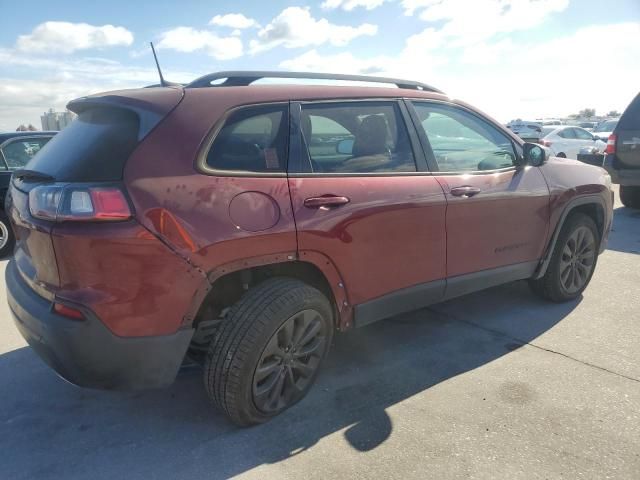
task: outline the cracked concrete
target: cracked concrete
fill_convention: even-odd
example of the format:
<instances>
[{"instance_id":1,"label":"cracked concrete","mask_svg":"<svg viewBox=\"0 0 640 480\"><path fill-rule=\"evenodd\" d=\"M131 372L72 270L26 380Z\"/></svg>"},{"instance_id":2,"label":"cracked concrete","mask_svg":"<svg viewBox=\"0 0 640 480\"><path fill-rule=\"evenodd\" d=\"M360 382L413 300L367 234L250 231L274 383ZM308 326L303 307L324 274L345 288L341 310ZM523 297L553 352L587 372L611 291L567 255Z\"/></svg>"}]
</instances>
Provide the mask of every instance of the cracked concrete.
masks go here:
<instances>
[{"instance_id":1,"label":"cracked concrete","mask_svg":"<svg viewBox=\"0 0 640 480\"><path fill-rule=\"evenodd\" d=\"M325 369L310 395L287 413L262 426L239 431L209 406L201 385L201 373L196 369L185 370L171 389L129 394L76 389L60 380L28 349L11 324L2 286L0 290L0 448L2 478L182 479L201 478L409 478L548 479L563 478L640 478L640 335L638 324L640 294L640 213L618 208L609 249L601 256L593 281L581 299L570 304L551 304L536 299L522 282L491 289L338 336Z\"/></svg>"}]
</instances>

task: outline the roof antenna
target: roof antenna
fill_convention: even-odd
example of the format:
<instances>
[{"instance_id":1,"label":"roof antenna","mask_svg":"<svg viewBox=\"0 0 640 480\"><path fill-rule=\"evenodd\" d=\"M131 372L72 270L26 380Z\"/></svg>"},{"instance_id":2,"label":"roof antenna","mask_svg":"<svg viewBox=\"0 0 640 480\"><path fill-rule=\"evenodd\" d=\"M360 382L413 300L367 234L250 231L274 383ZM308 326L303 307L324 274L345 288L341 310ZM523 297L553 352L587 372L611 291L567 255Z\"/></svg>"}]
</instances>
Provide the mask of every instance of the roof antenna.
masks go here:
<instances>
[{"instance_id":1,"label":"roof antenna","mask_svg":"<svg viewBox=\"0 0 640 480\"><path fill-rule=\"evenodd\" d=\"M155 61L157 68L160 80L160 85L164 87L164 86L168 86L171 84L165 80L162 73L157 56L153 43L154 42L150 42L150 44Z\"/></svg>"}]
</instances>

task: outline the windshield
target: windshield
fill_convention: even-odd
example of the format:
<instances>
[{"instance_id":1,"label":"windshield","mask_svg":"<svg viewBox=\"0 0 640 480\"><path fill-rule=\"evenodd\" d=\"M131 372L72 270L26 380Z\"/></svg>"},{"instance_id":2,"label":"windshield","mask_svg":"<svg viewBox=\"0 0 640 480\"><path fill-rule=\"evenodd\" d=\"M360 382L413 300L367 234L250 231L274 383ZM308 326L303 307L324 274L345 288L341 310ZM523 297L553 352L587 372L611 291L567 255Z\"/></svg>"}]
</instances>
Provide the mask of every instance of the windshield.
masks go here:
<instances>
[{"instance_id":1,"label":"windshield","mask_svg":"<svg viewBox=\"0 0 640 480\"><path fill-rule=\"evenodd\" d=\"M594 130L596 132L610 132L614 130L618 122L618 120L609 120L611 121L606 121L598 125Z\"/></svg>"}]
</instances>

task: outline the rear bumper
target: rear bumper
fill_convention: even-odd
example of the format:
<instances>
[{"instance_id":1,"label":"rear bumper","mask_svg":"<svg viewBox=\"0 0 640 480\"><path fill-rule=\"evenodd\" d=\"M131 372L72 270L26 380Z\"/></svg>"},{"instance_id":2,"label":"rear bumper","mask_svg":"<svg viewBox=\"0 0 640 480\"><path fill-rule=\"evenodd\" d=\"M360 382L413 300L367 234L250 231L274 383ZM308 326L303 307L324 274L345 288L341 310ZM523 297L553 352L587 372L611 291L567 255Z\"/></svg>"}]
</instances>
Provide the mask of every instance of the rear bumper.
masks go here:
<instances>
[{"instance_id":1,"label":"rear bumper","mask_svg":"<svg viewBox=\"0 0 640 480\"><path fill-rule=\"evenodd\" d=\"M604 161L603 168L605 168L611 177L612 183L627 186L640 186L640 168L636 169L624 169L614 168L615 158L613 155L606 155Z\"/></svg>"},{"instance_id":2,"label":"rear bumper","mask_svg":"<svg viewBox=\"0 0 640 480\"><path fill-rule=\"evenodd\" d=\"M6 269L7 298L17 328L25 339L41 358L63 378L78 386L104 389L135 390L167 386L173 382L180 367L193 333L192 329L181 330L171 335L148 337L119 337L113 334L100 320L90 313L86 312L87 319L82 321L72 320L52 312L52 303L37 294L25 283L12 259Z\"/></svg>"}]
</instances>

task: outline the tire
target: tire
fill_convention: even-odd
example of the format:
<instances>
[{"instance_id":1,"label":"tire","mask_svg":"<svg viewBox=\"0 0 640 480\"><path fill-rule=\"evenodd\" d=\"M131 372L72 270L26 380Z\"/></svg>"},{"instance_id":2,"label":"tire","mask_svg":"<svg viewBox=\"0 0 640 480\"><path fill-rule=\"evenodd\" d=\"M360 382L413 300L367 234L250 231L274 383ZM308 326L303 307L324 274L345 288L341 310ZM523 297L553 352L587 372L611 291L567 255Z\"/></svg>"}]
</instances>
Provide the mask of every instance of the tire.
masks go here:
<instances>
[{"instance_id":1,"label":"tire","mask_svg":"<svg viewBox=\"0 0 640 480\"><path fill-rule=\"evenodd\" d=\"M3 258L13 253L15 242L15 237L11 226L9 222L8 218L4 212L0 212L0 258Z\"/></svg>"},{"instance_id":2,"label":"tire","mask_svg":"<svg viewBox=\"0 0 640 480\"><path fill-rule=\"evenodd\" d=\"M267 280L250 290L233 306L220 330L209 347L204 366L204 384L209 397L215 406L225 413L232 422L240 426L248 426L262 423L277 415L302 399L312 386L331 343L333 331L333 314L330 302L320 291L298 280L284 277L275 277ZM306 334L318 330L308 343L302 343ZM295 347L288 349L283 345L295 345L296 338L302 341Z\"/></svg>"},{"instance_id":3,"label":"tire","mask_svg":"<svg viewBox=\"0 0 640 480\"><path fill-rule=\"evenodd\" d=\"M640 209L640 186L624 186L620 185L620 197L621 201L625 207L636 209Z\"/></svg>"},{"instance_id":4,"label":"tire","mask_svg":"<svg viewBox=\"0 0 640 480\"><path fill-rule=\"evenodd\" d=\"M560 231L549 265L544 275L538 279L531 279L529 283L533 291L543 298L555 302L564 302L572 300L578 297L588 285L596 267L600 243L600 235L593 219L583 213L572 213L566 220ZM580 234L586 243L581 245ZM570 251L572 256L567 256ZM575 245L575 250L571 247Z\"/></svg>"},{"instance_id":5,"label":"tire","mask_svg":"<svg viewBox=\"0 0 640 480\"><path fill-rule=\"evenodd\" d=\"M557 158L567 158L566 154L563 152L561 152L556 155Z\"/></svg>"}]
</instances>

